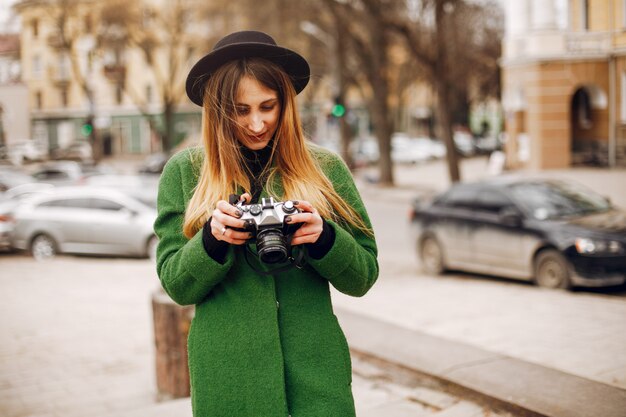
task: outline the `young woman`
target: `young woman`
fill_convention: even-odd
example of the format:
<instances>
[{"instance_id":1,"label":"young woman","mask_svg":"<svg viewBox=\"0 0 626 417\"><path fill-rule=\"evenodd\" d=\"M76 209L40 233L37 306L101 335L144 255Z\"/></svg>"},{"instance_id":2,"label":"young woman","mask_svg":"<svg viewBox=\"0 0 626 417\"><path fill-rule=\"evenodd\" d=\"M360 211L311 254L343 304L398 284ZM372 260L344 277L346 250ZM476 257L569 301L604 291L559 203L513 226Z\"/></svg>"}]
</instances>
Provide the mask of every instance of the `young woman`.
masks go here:
<instances>
[{"instance_id":1,"label":"young woman","mask_svg":"<svg viewBox=\"0 0 626 417\"><path fill-rule=\"evenodd\" d=\"M304 140L295 99L309 81L309 65L299 54L279 46L268 34L248 30L226 36L192 68L187 80L187 93L193 102L203 107L203 146L178 153L166 165L160 181L155 231L159 238L157 269L164 290L180 305L196 304L188 341L193 413L197 417L349 417L355 415L351 386L351 367L348 346L332 309L329 283L341 292L355 296L364 296L378 277L377 250L369 218L347 166L335 155ZM300 226L286 238L297 262L291 260L280 266L266 263L254 255L254 230L244 228L244 206L271 197L277 202L292 201L297 209L283 219L285 225ZM242 195L237 205L227 201L231 194Z\"/></svg>"}]
</instances>

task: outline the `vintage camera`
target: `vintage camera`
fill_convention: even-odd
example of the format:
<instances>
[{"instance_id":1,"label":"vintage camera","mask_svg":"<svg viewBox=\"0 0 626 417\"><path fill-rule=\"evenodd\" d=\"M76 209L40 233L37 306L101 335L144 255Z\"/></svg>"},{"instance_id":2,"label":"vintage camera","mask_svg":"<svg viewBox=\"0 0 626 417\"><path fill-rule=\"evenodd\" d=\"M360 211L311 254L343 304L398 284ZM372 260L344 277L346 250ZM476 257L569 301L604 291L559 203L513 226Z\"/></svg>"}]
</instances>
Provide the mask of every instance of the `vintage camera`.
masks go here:
<instances>
[{"instance_id":1,"label":"vintage camera","mask_svg":"<svg viewBox=\"0 0 626 417\"><path fill-rule=\"evenodd\" d=\"M250 231L256 240L257 252L260 260L265 263L270 264L279 263L287 261L291 255L290 238L293 233L301 226L301 223L289 224L284 221L290 215L300 212L295 206L293 201L275 202L273 198L268 198L262 198L260 203L254 204L246 205L241 202L235 205L244 213L241 218L245 223L244 231Z\"/></svg>"}]
</instances>

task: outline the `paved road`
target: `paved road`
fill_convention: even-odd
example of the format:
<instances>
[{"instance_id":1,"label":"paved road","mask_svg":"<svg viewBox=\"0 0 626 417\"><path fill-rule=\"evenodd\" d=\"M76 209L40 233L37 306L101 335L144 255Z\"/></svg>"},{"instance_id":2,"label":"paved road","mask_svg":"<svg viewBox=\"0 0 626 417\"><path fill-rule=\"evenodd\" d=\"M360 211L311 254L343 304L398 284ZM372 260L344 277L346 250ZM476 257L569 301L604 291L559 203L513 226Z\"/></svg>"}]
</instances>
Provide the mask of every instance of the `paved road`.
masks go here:
<instances>
[{"instance_id":1,"label":"paved road","mask_svg":"<svg viewBox=\"0 0 626 417\"><path fill-rule=\"evenodd\" d=\"M528 283L469 274L447 274L440 278L422 275L408 225L408 204L415 195L443 190L449 185L444 164L434 163L424 166L406 166L395 169L398 187L385 189L369 184L365 178L373 172L362 172L356 177L374 226L380 251L381 278L365 298L355 299L334 292L334 304L353 311L448 339L480 347L489 351L500 353L626 389L626 335L624 321L626 314L626 286L607 289L582 290L574 292L555 291L538 288ZM543 176L572 179L610 197L615 204L626 208L626 191L623 187L626 170L577 169L543 172ZM466 180L475 180L486 176L486 158L463 160L462 171Z\"/></svg>"},{"instance_id":2,"label":"paved road","mask_svg":"<svg viewBox=\"0 0 626 417\"><path fill-rule=\"evenodd\" d=\"M158 405L154 369L154 353L150 297L158 284L152 262L145 260L98 258L63 256L48 262L36 262L27 256L0 254L0 294L4 295L0 308L0 415L4 417L182 417L190 415L188 400ZM496 413L488 405L480 405L446 392L436 381L426 378L417 378L355 356L353 382L355 399L360 417L437 416L441 411L462 412L461 416L513 417L505 412Z\"/></svg>"}]
</instances>

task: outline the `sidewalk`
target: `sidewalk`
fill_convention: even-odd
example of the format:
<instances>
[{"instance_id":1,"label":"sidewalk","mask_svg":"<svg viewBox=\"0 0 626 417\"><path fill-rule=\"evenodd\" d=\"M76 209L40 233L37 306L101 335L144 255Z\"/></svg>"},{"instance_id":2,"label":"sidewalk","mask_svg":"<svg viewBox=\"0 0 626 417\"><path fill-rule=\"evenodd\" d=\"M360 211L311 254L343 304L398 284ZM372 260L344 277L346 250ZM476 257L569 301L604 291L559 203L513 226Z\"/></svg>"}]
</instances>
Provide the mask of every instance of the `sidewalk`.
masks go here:
<instances>
[{"instance_id":1,"label":"sidewalk","mask_svg":"<svg viewBox=\"0 0 626 417\"><path fill-rule=\"evenodd\" d=\"M439 378L448 382L538 415L571 417L576 416L626 416L626 299L624 288L616 293L579 291L573 293L546 290L518 282L498 281L495 286L488 277L454 274L437 277L422 276L410 242L405 242L409 248L401 253L387 253L385 241L379 241L381 272L379 281L365 298L355 299L333 292L333 301L352 348ZM373 174L369 171L357 173L356 178L364 199L371 206L386 201L405 206L417 194L445 190L449 184L445 164L439 162L421 166L403 167L395 171L397 188L380 188L366 179ZM626 207L626 169L569 169L532 173L544 177L572 179L610 198L617 206ZM472 181L486 176L486 158L463 160L462 178ZM374 226L377 231L377 219L373 217ZM378 228L386 225L379 219ZM399 263L409 257L409 263Z\"/></svg>"}]
</instances>

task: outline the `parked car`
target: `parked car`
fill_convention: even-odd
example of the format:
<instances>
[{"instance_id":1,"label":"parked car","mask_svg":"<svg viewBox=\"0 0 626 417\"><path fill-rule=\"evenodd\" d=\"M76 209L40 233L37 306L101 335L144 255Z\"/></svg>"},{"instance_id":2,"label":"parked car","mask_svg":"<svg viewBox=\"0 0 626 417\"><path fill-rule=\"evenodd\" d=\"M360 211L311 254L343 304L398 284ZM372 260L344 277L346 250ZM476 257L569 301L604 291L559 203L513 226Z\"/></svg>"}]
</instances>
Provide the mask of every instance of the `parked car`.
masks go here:
<instances>
[{"instance_id":1,"label":"parked car","mask_svg":"<svg viewBox=\"0 0 626 417\"><path fill-rule=\"evenodd\" d=\"M76 161L85 164L94 164L92 146L86 140L73 141L69 146L62 148L58 148L53 151L52 154L53 159L58 160Z\"/></svg>"},{"instance_id":2,"label":"parked car","mask_svg":"<svg viewBox=\"0 0 626 417\"><path fill-rule=\"evenodd\" d=\"M8 165L0 165L0 194L18 185L34 182L34 179L29 175L20 169L20 168Z\"/></svg>"},{"instance_id":3,"label":"parked car","mask_svg":"<svg viewBox=\"0 0 626 417\"><path fill-rule=\"evenodd\" d=\"M13 246L18 249L29 250L37 260L52 258L58 253L93 254L147 257L153 258L156 253L157 239L153 231L153 223L156 218L156 210L125 194L116 190L78 186L56 188L53 194L43 194L32 196L20 203L13 213L15 225L13 240Z\"/></svg>"},{"instance_id":4,"label":"parked car","mask_svg":"<svg viewBox=\"0 0 626 417\"><path fill-rule=\"evenodd\" d=\"M461 130L456 130L453 134L453 139L455 146L457 150L460 155L466 157L474 155L476 150L473 137L471 133Z\"/></svg>"},{"instance_id":5,"label":"parked car","mask_svg":"<svg viewBox=\"0 0 626 417\"><path fill-rule=\"evenodd\" d=\"M82 184L86 186L91 186L99 188L110 188L118 190L139 200L143 203L151 207L156 208L156 202L158 191L158 186L159 178L154 175L142 174L138 175L124 174L96 174L85 178Z\"/></svg>"},{"instance_id":6,"label":"parked car","mask_svg":"<svg viewBox=\"0 0 626 417\"><path fill-rule=\"evenodd\" d=\"M540 286L552 288L569 288L573 286L606 286L623 284L626 280L626 211L615 207L605 198L573 182L541 179L500 178L474 183L458 184L430 201L417 200L412 204L411 217L417 249L423 268L426 272L437 274L449 269L495 275L524 280L532 280Z\"/></svg>"},{"instance_id":7,"label":"parked car","mask_svg":"<svg viewBox=\"0 0 626 417\"><path fill-rule=\"evenodd\" d=\"M85 177L87 175L82 166L77 161L50 161L43 164L31 174L36 181L48 183L56 185L72 185L80 183Z\"/></svg>"},{"instance_id":8,"label":"parked car","mask_svg":"<svg viewBox=\"0 0 626 417\"><path fill-rule=\"evenodd\" d=\"M0 194L0 250L9 250L13 248L13 235L15 226L14 211L23 199L38 193L52 193L54 188L52 184L36 183L31 182L18 185L9 189L5 192Z\"/></svg>"},{"instance_id":9,"label":"parked car","mask_svg":"<svg viewBox=\"0 0 626 417\"><path fill-rule=\"evenodd\" d=\"M172 152L158 152L150 155L146 157L140 166L137 172L144 174L156 174L160 175L169 159L173 154Z\"/></svg>"},{"instance_id":10,"label":"parked car","mask_svg":"<svg viewBox=\"0 0 626 417\"><path fill-rule=\"evenodd\" d=\"M41 142L30 139L22 140L12 141L7 147L6 152L9 160L10 160L16 165L21 165L26 162L41 161L47 158L47 151Z\"/></svg>"},{"instance_id":11,"label":"parked car","mask_svg":"<svg viewBox=\"0 0 626 417\"><path fill-rule=\"evenodd\" d=\"M412 137L405 133L397 132L392 135L391 140L391 158L394 163L419 163L443 157L446 152L445 147L441 142L425 137Z\"/></svg>"}]
</instances>

